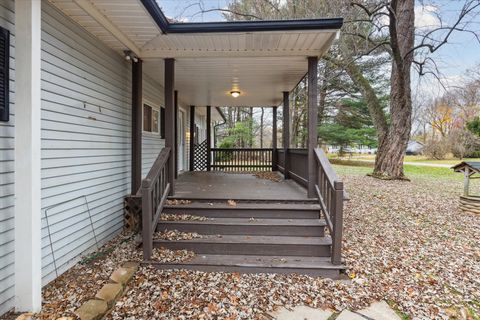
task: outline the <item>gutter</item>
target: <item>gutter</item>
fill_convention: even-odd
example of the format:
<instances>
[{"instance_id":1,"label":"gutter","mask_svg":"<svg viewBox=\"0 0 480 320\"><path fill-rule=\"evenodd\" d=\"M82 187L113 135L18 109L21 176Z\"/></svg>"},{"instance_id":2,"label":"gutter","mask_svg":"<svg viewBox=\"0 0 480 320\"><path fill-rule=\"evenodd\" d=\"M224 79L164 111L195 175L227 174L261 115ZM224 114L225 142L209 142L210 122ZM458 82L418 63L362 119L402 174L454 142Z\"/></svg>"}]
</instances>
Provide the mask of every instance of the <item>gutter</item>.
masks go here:
<instances>
[{"instance_id":1,"label":"gutter","mask_svg":"<svg viewBox=\"0 0 480 320\"><path fill-rule=\"evenodd\" d=\"M159 27L164 34L171 33L218 33L241 32L279 31L330 30L337 30L341 28L343 24L343 18L308 19L294 20L266 20L248 21L216 22L182 23L170 23L155 0L140 0Z\"/></svg>"}]
</instances>

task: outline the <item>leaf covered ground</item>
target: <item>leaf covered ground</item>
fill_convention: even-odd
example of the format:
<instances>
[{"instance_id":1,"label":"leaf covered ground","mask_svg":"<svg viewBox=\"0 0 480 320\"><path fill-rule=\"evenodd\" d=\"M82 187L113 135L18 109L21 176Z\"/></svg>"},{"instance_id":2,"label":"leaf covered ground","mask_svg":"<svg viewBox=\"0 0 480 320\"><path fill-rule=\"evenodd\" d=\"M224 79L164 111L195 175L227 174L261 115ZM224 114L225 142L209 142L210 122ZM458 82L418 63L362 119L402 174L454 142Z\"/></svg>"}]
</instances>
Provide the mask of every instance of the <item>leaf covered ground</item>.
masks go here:
<instances>
[{"instance_id":1,"label":"leaf covered ground","mask_svg":"<svg viewBox=\"0 0 480 320\"><path fill-rule=\"evenodd\" d=\"M351 199L345 208L345 231L344 252L351 281L337 281L293 275L248 275L186 271L158 271L149 267L142 268L135 277L135 284L110 315L111 319L160 317L182 319L243 319L262 318L264 314L279 305L291 306L301 304L338 310L346 308L357 309L366 306L376 300L386 300L405 316L413 319L460 318L466 315L474 319L480 315L480 216L465 214L458 210L458 194L461 189L461 180L448 179L444 180L411 176L412 182L384 181L364 176L363 172L348 171L344 169L342 173ZM143 305L137 308L141 300Z\"/></svg>"},{"instance_id":2,"label":"leaf covered ground","mask_svg":"<svg viewBox=\"0 0 480 320\"><path fill-rule=\"evenodd\" d=\"M366 168L337 167L344 180L351 200L346 205L344 251L350 281L338 281L294 275L243 275L235 273L209 273L190 271L160 271L150 267L141 267L123 296L109 315L108 319L264 319L266 313L279 305L293 306L303 304L319 308L331 308L339 311L346 308L355 310L364 307L377 300L386 300L407 318L416 319L478 318L480 314L480 216L462 213L458 208L458 196L462 189L461 179L429 178L423 175L411 175L412 182L384 181L364 176ZM124 241L120 238L113 241L105 256L77 266L44 289L46 303L40 318L48 319L55 315L71 315L71 310L93 294L118 261L141 259L141 253L133 244L133 240ZM161 259L176 259L175 254L170 252Z\"/></svg>"}]
</instances>

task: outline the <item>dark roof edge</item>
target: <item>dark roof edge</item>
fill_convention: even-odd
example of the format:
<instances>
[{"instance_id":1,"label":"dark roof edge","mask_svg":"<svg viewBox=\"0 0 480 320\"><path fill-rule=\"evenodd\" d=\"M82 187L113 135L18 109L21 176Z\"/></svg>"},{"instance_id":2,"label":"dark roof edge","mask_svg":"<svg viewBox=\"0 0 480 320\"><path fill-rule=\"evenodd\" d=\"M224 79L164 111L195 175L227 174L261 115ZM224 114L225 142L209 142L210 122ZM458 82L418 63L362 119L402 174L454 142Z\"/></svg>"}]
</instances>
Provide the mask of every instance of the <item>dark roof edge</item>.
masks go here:
<instances>
[{"instance_id":1,"label":"dark roof edge","mask_svg":"<svg viewBox=\"0 0 480 320\"><path fill-rule=\"evenodd\" d=\"M271 31L319 30L326 30L324 29L336 30L341 28L343 24L343 18L334 18L332 19L319 19L297 20L270 20L248 21L216 22L190 23L170 23L168 29L168 33L211 33L234 32L248 32Z\"/></svg>"},{"instance_id":2,"label":"dark roof edge","mask_svg":"<svg viewBox=\"0 0 480 320\"><path fill-rule=\"evenodd\" d=\"M343 18L308 19L298 20L269 20L247 21L217 22L181 23L170 23L163 13L155 0L140 0L159 27L163 33L217 33L240 32L277 31L320 30L337 30L341 28L343 24Z\"/></svg>"},{"instance_id":3,"label":"dark roof edge","mask_svg":"<svg viewBox=\"0 0 480 320\"><path fill-rule=\"evenodd\" d=\"M140 0L150 15L152 17L159 27L164 34L168 32L169 23L168 20L159 6L155 0Z\"/></svg>"}]
</instances>

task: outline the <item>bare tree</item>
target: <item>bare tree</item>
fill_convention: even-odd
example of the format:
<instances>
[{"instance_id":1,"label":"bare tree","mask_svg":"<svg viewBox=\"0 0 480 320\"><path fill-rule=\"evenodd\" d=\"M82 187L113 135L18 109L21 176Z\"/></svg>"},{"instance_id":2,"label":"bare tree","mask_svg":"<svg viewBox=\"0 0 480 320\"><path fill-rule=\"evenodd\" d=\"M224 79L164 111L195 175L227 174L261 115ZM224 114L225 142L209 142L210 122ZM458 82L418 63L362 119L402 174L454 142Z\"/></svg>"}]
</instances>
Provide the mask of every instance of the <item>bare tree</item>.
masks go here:
<instances>
[{"instance_id":1,"label":"bare tree","mask_svg":"<svg viewBox=\"0 0 480 320\"><path fill-rule=\"evenodd\" d=\"M412 111L411 74L413 65L420 75L431 75L440 79L437 65L432 55L446 45L456 32L470 32L480 42L479 34L472 29L473 22L478 21L480 9L480 0L465 0L455 19L450 23L444 22L441 16L437 15L439 25L433 28L425 29L415 28L415 0L340 0L336 1L318 0L299 0L283 2L275 0L238 0L229 5L227 9L222 9L227 19L239 20L293 18L305 18L329 15L345 17L345 24L342 31L342 36L325 59L339 69L345 71L360 90L368 105L369 111L377 131L378 147L373 175L377 177L392 179L404 179L403 161L412 127ZM390 109L385 111L375 82L368 78L363 67L373 62L380 64L388 63L390 71Z\"/></svg>"}]
</instances>

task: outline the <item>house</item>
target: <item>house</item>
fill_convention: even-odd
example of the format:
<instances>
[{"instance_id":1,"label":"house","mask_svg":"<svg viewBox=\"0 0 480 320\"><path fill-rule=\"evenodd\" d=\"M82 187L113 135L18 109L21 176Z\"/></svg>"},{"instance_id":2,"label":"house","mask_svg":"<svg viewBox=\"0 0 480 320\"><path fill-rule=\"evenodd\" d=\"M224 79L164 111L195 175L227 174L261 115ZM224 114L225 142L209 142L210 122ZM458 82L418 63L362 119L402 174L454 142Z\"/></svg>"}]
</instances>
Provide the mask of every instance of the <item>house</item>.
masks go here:
<instances>
[{"instance_id":1,"label":"house","mask_svg":"<svg viewBox=\"0 0 480 320\"><path fill-rule=\"evenodd\" d=\"M417 141L411 140L413 141L409 141L407 146L406 153L408 155L420 155L423 153L424 145L423 143Z\"/></svg>"},{"instance_id":2,"label":"house","mask_svg":"<svg viewBox=\"0 0 480 320\"><path fill-rule=\"evenodd\" d=\"M156 227L167 196L174 197L199 181L187 182L196 176L186 174L182 185L181 172L195 170L194 148L204 142L206 170L226 168L243 168L244 164L217 164L218 152L231 153L230 159L245 161L245 152L255 155L257 150L243 151L216 150L212 147L213 123L222 121L217 106L273 106L275 122L277 106L281 105L288 116L289 93L308 72L309 84L315 83L318 58L328 49L342 24L342 19L320 19L285 21L194 23L169 23L154 0L49 0L0 1L0 61L1 67L0 129L0 314L14 307L19 311L37 311L41 306L41 288L74 264L80 256L118 234L123 226L124 197L140 193L144 222L144 249L146 262L154 242L150 236ZM296 209L303 214L322 211L326 218L321 228L329 227L332 238L318 238L319 246L312 249L322 248L329 274L341 268L341 243L343 187L320 150L316 149L316 86L311 85L309 104L309 149L302 151L289 150L288 128L284 129L282 150L275 145L265 152L272 163L266 166L264 157L256 166L280 171L307 187L309 200L297 199L299 203L309 201L310 210ZM293 198L291 206L297 205Z\"/></svg>"}]
</instances>

